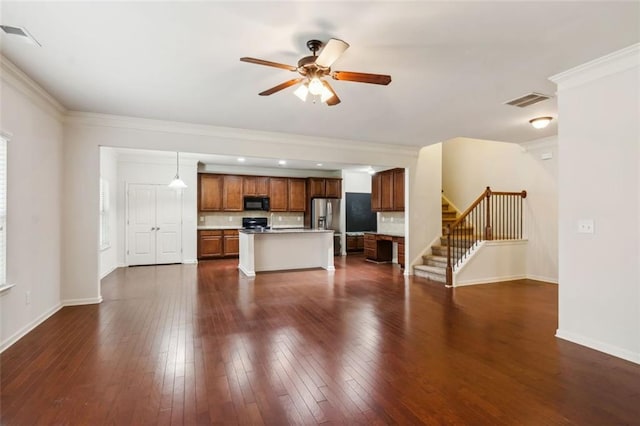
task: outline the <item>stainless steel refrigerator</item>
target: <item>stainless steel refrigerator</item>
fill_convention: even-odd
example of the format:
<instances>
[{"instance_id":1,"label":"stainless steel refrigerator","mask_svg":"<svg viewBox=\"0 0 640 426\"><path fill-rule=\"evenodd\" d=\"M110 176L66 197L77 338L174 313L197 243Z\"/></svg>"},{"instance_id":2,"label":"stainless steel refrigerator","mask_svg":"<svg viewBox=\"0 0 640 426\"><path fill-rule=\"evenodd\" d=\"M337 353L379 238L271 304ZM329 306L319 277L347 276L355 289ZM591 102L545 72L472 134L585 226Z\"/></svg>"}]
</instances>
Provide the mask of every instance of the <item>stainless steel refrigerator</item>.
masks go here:
<instances>
[{"instance_id":1,"label":"stainless steel refrigerator","mask_svg":"<svg viewBox=\"0 0 640 426\"><path fill-rule=\"evenodd\" d=\"M334 255L341 255L341 244L340 223L340 199L323 199L317 198L312 200L311 211L311 227L315 229L325 229L334 230Z\"/></svg>"}]
</instances>

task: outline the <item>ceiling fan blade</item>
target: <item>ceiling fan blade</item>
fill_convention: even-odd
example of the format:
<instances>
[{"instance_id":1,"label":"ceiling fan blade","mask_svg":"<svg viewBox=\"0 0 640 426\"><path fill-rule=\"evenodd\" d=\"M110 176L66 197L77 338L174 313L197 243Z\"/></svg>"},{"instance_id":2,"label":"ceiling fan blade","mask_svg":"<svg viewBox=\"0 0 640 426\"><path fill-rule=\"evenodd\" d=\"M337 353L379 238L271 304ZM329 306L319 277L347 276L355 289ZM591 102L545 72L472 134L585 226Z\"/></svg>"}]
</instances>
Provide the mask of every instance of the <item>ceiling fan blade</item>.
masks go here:
<instances>
[{"instance_id":1,"label":"ceiling fan blade","mask_svg":"<svg viewBox=\"0 0 640 426\"><path fill-rule=\"evenodd\" d=\"M304 80L304 78L297 78L285 82L259 93L260 96L268 96L272 94L287 88L296 84Z\"/></svg>"},{"instance_id":2,"label":"ceiling fan blade","mask_svg":"<svg viewBox=\"0 0 640 426\"><path fill-rule=\"evenodd\" d=\"M322 79L324 87L325 87L334 95L325 102L329 106L333 106L339 104L341 101L337 95L336 93L328 82Z\"/></svg>"},{"instance_id":3,"label":"ceiling fan blade","mask_svg":"<svg viewBox=\"0 0 640 426\"><path fill-rule=\"evenodd\" d=\"M330 68L333 63L340 57L349 46L349 44L341 40L332 38L326 44L317 58L315 62L316 65L322 68Z\"/></svg>"},{"instance_id":4,"label":"ceiling fan blade","mask_svg":"<svg viewBox=\"0 0 640 426\"><path fill-rule=\"evenodd\" d=\"M269 66L284 69L291 71L297 71L297 68L293 66L274 62L259 59L248 57L244 57L240 58L240 62L241 61L255 64Z\"/></svg>"},{"instance_id":5,"label":"ceiling fan blade","mask_svg":"<svg viewBox=\"0 0 640 426\"><path fill-rule=\"evenodd\" d=\"M374 84L384 85L388 85L391 81L391 76L387 75L362 73L343 71L336 71L331 74L332 78L336 80L340 80L358 82Z\"/></svg>"}]
</instances>

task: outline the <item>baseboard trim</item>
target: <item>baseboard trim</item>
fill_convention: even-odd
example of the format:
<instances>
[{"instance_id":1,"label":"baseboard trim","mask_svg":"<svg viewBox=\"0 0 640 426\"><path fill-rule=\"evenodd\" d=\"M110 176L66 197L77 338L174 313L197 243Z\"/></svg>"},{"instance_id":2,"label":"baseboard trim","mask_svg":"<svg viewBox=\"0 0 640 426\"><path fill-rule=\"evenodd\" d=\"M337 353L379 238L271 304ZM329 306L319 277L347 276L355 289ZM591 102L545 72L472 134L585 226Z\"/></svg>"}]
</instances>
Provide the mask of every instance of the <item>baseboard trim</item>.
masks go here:
<instances>
[{"instance_id":1,"label":"baseboard trim","mask_svg":"<svg viewBox=\"0 0 640 426\"><path fill-rule=\"evenodd\" d=\"M554 284L558 284L558 279L549 277L534 275L529 274L525 277L528 279L544 282Z\"/></svg>"},{"instance_id":2,"label":"baseboard trim","mask_svg":"<svg viewBox=\"0 0 640 426\"><path fill-rule=\"evenodd\" d=\"M574 333L565 330L557 329L555 336L558 338L586 347L635 363L640 365L640 353L636 353L620 347L596 340Z\"/></svg>"},{"instance_id":3,"label":"baseboard trim","mask_svg":"<svg viewBox=\"0 0 640 426\"><path fill-rule=\"evenodd\" d=\"M198 262L198 260L196 259L187 259L182 261L183 264L197 264Z\"/></svg>"},{"instance_id":4,"label":"baseboard trim","mask_svg":"<svg viewBox=\"0 0 640 426\"><path fill-rule=\"evenodd\" d=\"M106 272L101 275L99 279L102 280L104 278L116 269L119 267L116 265L115 265Z\"/></svg>"},{"instance_id":5,"label":"baseboard trim","mask_svg":"<svg viewBox=\"0 0 640 426\"><path fill-rule=\"evenodd\" d=\"M103 300L101 296L99 297L94 298L74 299L67 299L62 301L62 306L76 306L83 305L98 304L102 302Z\"/></svg>"},{"instance_id":6,"label":"baseboard trim","mask_svg":"<svg viewBox=\"0 0 640 426\"><path fill-rule=\"evenodd\" d=\"M0 344L0 353L7 349L50 317L60 310L64 305L58 304L47 311L5 340Z\"/></svg>"},{"instance_id":7,"label":"baseboard trim","mask_svg":"<svg viewBox=\"0 0 640 426\"><path fill-rule=\"evenodd\" d=\"M454 280L454 287L466 286L471 285L490 284L495 283L522 279L526 279L528 277L523 274L519 275L496 277L484 278L476 280L469 280L461 282Z\"/></svg>"}]
</instances>

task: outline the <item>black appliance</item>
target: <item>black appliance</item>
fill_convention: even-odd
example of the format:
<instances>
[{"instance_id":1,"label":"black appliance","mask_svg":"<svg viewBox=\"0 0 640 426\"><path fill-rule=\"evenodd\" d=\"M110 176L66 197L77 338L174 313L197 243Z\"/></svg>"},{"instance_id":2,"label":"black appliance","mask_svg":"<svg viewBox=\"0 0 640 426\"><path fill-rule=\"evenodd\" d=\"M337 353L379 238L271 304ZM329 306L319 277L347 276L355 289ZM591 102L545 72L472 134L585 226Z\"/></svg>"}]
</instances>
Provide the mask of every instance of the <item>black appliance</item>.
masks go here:
<instances>
[{"instance_id":1,"label":"black appliance","mask_svg":"<svg viewBox=\"0 0 640 426\"><path fill-rule=\"evenodd\" d=\"M269 211L270 208L269 197L257 197L245 196L244 199L244 210L254 210Z\"/></svg>"},{"instance_id":2,"label":"black appliance","mask_svg":"<svg viewBox=\"0 0 640 426\"><path fill-rule=\"evenodd\" d=\"M268 229L267 222L267 217L242 217L242 225L243 229Z\"/></svg>"}]
</instances>

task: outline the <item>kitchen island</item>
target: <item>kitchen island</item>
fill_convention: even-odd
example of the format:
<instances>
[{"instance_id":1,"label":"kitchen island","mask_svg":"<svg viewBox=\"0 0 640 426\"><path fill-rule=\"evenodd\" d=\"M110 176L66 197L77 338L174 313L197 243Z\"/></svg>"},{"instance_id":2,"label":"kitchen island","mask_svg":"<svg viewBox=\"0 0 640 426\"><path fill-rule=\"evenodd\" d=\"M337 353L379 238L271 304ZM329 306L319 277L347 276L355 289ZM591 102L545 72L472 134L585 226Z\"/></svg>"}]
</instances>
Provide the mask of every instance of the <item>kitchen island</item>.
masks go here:
<instances>
[{"instance_id":1,"label":"kitchen island","mask_svg":"<svg viewBox=\"0 0 640 426\"><path fill-rule=\"evenodd\" d=\"M270 229L258 230L244 229L239 231L239 240L240 255L239 270L249 277L254 277L256 272L315 268L319 267L331 271L335 270L334 265L333 230L305 229Z\"/></svg>"}]
</instances>

